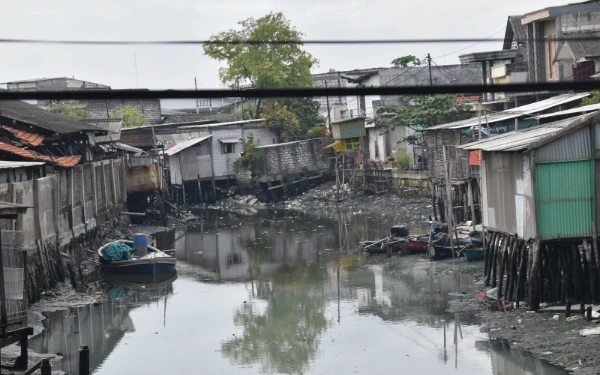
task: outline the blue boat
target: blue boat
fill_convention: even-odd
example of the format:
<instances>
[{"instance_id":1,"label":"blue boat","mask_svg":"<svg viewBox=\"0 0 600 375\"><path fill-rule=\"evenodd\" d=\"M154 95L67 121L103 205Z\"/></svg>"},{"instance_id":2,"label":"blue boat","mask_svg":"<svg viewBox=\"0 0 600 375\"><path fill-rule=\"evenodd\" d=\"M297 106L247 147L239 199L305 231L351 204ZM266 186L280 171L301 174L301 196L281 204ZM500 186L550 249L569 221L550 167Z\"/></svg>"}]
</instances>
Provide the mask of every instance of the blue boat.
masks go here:
<instances>
[{"instance_id":1,"label":"blue boat","mask_svg":"<svg viewBox=\"0 0 600 375\"><path fill-rule=\"evenodd\" d=\"M99 258L102 272L118 275L158 275L173 274L175 271L176 258L152 246L147 245L147 254L141 257L132 256L131 260L106 260L101 252L111 244L123 244L133 246L133 241L121 240L119 241L114 241L105 245L98 249Z\"/></svg>"},{"instance_id":2,"label":"blue boat","mask_svg":"<svg viewBox=\"0 0 600 375\"><path fill-rule=\"evenodd\" d=\"M484 258L484 252L482 248L473 248L469 249L466 249L462 250L462 253L468 261L472 261L483 260Z\"/></svg>"}]
</instances>

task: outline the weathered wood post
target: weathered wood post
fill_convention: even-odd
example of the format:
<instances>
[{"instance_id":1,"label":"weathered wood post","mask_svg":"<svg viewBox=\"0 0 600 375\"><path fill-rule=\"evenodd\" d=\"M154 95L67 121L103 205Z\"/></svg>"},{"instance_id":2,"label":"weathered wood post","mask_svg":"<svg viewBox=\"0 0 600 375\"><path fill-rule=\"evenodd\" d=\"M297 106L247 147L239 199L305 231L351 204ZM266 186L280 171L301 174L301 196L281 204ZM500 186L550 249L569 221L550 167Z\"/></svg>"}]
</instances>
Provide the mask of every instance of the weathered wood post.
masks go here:
<instances>
[{"instance_id":1,"label":"weathered wood post","mask_svg":"<svg viewBox=\"0 0 600 375\"><path fill-rule=\"evenodd\" d=\"M565 317L567 318L571 316L571 310L572 302L569 298L566 303L566 308Z\"/></svg>"},{"instance_id":2,"label":"weathered wood post","mask_svg":"<svg viewBox=\"0 0 600 375\"><path fill-rule=\"evenodd\" d=\"M51 367L50 360L47 358L46 358L42 360L42 361L40 369L41 369L41 375L51 375L52 370Z\"/></svg>"},{"instance_id":3,"label":"weathered wood post","mask_svg":"<svg viewBox=\"0 0 600 375\"><path fill-rule=\"evenodd\" d=\"M588 308L587 306L586 315L586 320L587 322L591 322L592 318L592 308L590 305Z\"/></svg>"},{"instance_id":4,"label":"weathered wood post","mask_svg":"<svg viewBox=\"0 0 600 375\"><path fill-rule=\"evenodd\" d=\"M536 311L539 310L540 302L540 279L539 275L540 271L540 266L541 254L540 247L541 241L537 238L533 244L532 263L531 271L529 281L529 292L530 310Z\"/></svg>"},{"instance_id":5,"label":"weathered wood post","mask_svg":"<svg viewBox=\"0 0 600 375\"><path fill-rule=\"evenodd\" d=\"M90 375L89 356L89 350L88 346L83 346L79 348L79 375Z\"/></svg>"},{"instance_id":6,"label":"weathered wood post","mask_svg":"<svg viewBox=\"0 0 600 375\"><path fill-rule=\"evenodd\" d=\"M524 290L524 285L526 277L527 263L527 242L524 242L520 252L520 256L521 256L518 274L517 289L517 298L516 305L518 310L520 304L519 301L523 298Z\"/></svg>"}]
</instances>

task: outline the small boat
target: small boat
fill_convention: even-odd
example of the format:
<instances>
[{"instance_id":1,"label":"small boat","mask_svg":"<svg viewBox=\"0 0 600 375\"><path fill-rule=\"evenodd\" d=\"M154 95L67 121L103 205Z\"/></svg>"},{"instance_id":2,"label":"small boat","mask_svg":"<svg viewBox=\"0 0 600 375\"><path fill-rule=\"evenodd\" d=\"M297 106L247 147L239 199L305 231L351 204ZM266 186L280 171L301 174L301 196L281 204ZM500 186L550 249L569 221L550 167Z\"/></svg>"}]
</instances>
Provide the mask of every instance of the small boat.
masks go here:
<instances>
[{"instance_id":1,"label":"small boat","mask_svg":"<svg viewBox=\"0 0 600 375\"><path fill-rule=\"evenodd\" d=\"M360 246L365 252L373 254L380 253L386 253L387 249L386 245L389 243L392 247L393 252L401 251L406 244L408 239L400 238L393 238L388 238L377 241L364 241L360 242Z\"/></svg>"},{"instance_id":2,"label":"small boat","mask_svg":"<svg viewBox=\"0 0 600 375\"><path fill-rule=\"evenodd\" d=\"M409 254L422 252L426 252L429 244L429 235L422 235L424 236L412 237L407 238L407 244L401 248L400 251L401 254Z\"/></svg>"},{"instance_id":3,"label":"small boat","mask_svg":"<svg viewBox=\"0 0 600 375\"><path fill-rule=\"evenodd\" d=\"M483 248L466 248L462 250L462 253L467 260L468 261L484 260L484 253Z\"/></svg>"},{"instance_id":4,"label":"small boat","mask_svg":"<svg viewBox=\"0 0 600 375\"><path fill-rule=\"evenodd\" d=\"M448 246L434 245L428 247L428 252L430 259L435 260L444 259L453 257L453 251L452 247ZM459 256L456 253L464 247L454 246L455 256Z\"/></svg>"},{"instance_id":5,"label":"small boat","mask_svg":"<svg viewBox=\"0 0 600 375\"><path fill-rule=\"evenodd\" d=\"M133 256L130 260L106 260L103 255L102 251L112 244L124 244L132 247L134 241L120 240L108 243L98 249L99 258L102 272L123 275L147 275L170 274L174 273L176 261L175 257L171 256L160 250L154 247L147 245L147 254L140 257Z\"/></svg>"}]
</instances>

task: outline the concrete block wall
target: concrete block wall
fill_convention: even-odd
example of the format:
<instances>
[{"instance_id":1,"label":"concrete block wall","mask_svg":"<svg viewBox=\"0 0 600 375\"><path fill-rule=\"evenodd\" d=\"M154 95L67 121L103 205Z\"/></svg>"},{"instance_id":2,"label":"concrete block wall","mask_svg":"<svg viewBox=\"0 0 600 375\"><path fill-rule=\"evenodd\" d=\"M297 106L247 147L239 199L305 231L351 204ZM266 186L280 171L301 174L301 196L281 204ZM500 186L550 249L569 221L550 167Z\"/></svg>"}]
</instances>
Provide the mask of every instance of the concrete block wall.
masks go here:
<instances>
[{"instance_id":1,"label":"concrete block wall","mask_svg":"<svg viewBox=\"0 0 600 375\"><path fill-rule=\"evenodd\" d=\"M23 250L28 250L29 283L30 287L29 292L30 300L35 301L42 291L49 288L57 281L64 281L65 273L61 252L71 255L71 262L80 258L79 250L73 251L74 244L92 233L99 223L110 220L125 202L123 160L105 160L68 169L46 177L30 181L0 184L0 200L30 206L26 213L14 220L0 219L1 230L15 230L23 232Z\"/></svg>"},{"instance_id":2,"label":"concrete block wall","mask_svg":"<svg viewBox=\"0 0 600 375\"><path fill-rule=\"evenodd\" d=\"M283 175L307 171L316 173L329 170L329 162L325 155L318 150L319 144L319 140L308 140L258 147L262 151L263 166L263 174L260 179L269 181L281 179Z\"/></svg>"}]
</instances>

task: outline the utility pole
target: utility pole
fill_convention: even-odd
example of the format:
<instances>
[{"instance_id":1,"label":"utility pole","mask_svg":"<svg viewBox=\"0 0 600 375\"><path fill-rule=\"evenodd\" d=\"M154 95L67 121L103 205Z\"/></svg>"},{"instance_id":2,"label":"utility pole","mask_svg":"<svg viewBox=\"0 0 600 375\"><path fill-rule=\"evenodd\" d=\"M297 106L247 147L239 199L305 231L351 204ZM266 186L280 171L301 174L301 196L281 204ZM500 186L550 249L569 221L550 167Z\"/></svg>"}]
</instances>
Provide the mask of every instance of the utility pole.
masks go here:
<instances>
[{"instance_id":1,"label":"utility pole","mask_svg":"<svg viewBox=\"0 0 600 375\"><path fill-rule=\"evenodd\" d=\"M196 97L196 113L199 114L199 100L197 96ZM197 79L195 75L194 79L195 83L195 90L197 94Z\"/></svg>"},{"instance_id":2,"label":"utility pole","mask_svg":"<svg viewBox=\"0 0 600 375\"><path fill-rule=\"evenodd\" d=\"M327 94L326 99L328 114L327 118L328 120L328 126L330 126L331 122L330 109L329 98ZM327 80L325 80L325 87L326 91L328 87L327 84Z\"/></svg>"},{"instance_id":3,"label":"utility pole","mask_svg":"<svg viewBox=\"0 0 600 375\"><path fill-rule=\"evenodd\" d=\"M431 67L431 62L432 60L430 55L428 52L427 58L429 73L430 86L433 86L432 74Z\"/></svg>"}]
</instances>

